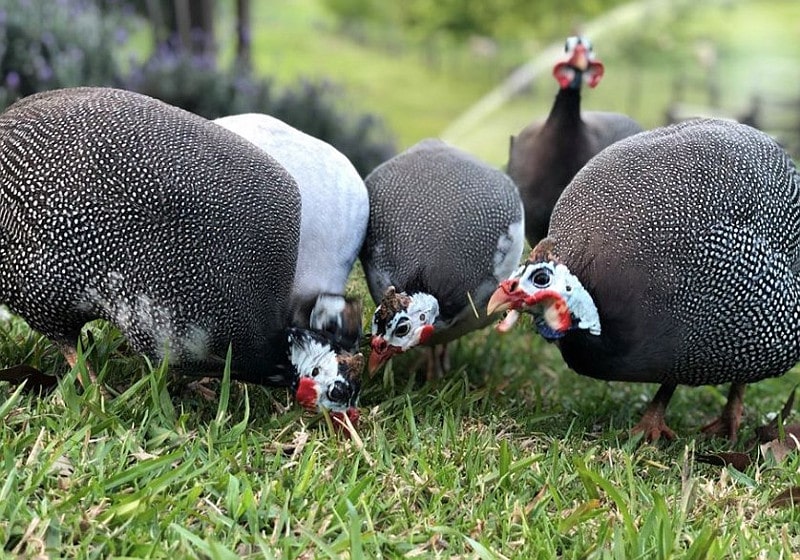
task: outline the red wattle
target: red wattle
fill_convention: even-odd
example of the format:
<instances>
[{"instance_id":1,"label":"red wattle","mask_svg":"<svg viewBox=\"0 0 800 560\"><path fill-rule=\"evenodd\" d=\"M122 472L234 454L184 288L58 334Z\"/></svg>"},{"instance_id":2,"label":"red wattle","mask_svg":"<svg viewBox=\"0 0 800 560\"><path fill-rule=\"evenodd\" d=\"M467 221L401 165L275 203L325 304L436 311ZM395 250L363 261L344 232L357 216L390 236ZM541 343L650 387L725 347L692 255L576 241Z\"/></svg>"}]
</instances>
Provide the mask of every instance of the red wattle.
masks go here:
<instances>
[{"instance_id":1,"label":"red wattle","mask_svg":"<svg viewBox=\"0 0 800 560\"><path fill-rule=\"evenodd\" d=\"M313 379L306 377L301 378L295 395L296 399L300 405L309 410L315 411L317 409L318 395L318 391L316 382Z\"/></svg>"},{"instance_id":2,"label":"red wattle","mask_svg":"<svg viewBox=\"0 0 800 560\"><path fill-rule=\"evenodd\" d=\"M549 309L553 311L557 314L557 324L552 324L550 320L548 321L554 329L563 332L567 330L571 327L572 323L571 315L567 304L563 297L557 292L553 290L540 290L525 299L525 304L528 308L537 305L543 305L545 309L545 317L547 318Z\"/></svg>"},{"instance_id":3,"label":"red wattle","mask_svg":"<svg viewBox=\"0 0 800 560\"><path fill-rule=\"evenodd\" d=\"M587 70L584 73L584 78L587 84L591 88L596 87L599 83L604 74L604 68L603 64L597 61L593 61L589 63Z\"/></svg>"},{"instance_id":4,"label":"red wattle","mask_svg":"<svg viewBox=\"0 0 800 560\"><path fill-rule=\"evenodd\" d=\"M432 325L426 325L422 327L419 339L419 344L424 344L430 339L433 334L435 329Z\"/></svg>"}]
</instances>

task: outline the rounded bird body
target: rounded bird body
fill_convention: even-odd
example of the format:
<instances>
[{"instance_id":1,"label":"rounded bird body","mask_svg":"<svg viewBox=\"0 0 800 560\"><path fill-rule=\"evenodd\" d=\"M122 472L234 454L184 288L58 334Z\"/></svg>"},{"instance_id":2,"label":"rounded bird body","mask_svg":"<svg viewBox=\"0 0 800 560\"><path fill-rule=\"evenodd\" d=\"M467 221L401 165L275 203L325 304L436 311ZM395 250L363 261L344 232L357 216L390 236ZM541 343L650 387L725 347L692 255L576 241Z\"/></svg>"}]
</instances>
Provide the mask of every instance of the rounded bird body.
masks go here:
<instances>
[{"instance_id":1,"label":"rounded bird body","mask_svg":"<svg viewBox=\"0 0 800 560\"><path fill-rule=\"evenodd\" d=\"M373 318L373 356L370 361L375 367L396 353L420 344L434 345L447 342L488 324L492 320L485 314L485 303L500 279L508 275L518 264L524 243L524 228L521 201L513 183L504 173L441 141L429 139L421 142L375 169L365 180L370 198L370 219L365 243L361 256L370 292L378 307Z\"/></svg>"},{"instance_id":2,"label":"rounded bird body","mask_svg":"<svg viewBox=\"0 0 800 560\"><path fill-rule=\"evenodd\" d=\"M568 39L565 48L568 58L554 67L554 75L559 82L560 88L550 113L546 119L532 123L511 139L507 169L509 175L518 187L525 207L526 237L532 247L547 234L550 215L561 193L578 171L596 154L616 141L641 131L641 127L632 119L622 114L605 112L581 112L581 90L584 83L595 88L604 73L602 63L594 59L588 39L573 37Z\"/></svg>"},{"instance_id":3,"label":"rounded bird body","mask_svg":"<svg viewBox=\"0 0 800 560\"><path fill-rule=\"evenodd\" d=\"M220 118L214 122L244 137L276 159L292 176L298 184L302 201L302 209L297 266L292 291L293 306L312 301L320 294L344 294L347 280L365 238L369 212L369 199L363 180L346 156L327 143L297 129L272 116L261 114L244 114Z\"/></svg>"},{"instance_id":4,"label":"rounded bird body","mask_svg":"<svg viewBox=\"0 0 800 560\"><path fill-rule=\"evenodd\" d=\"M156 360L168 356L170 363L190 373L221 372L229 344L233 349L232 368L233 378L271 385L297 385L298 373L288 354L287 320L300 228L300 195L296 183L280 164L244 139L197 116L142 95L108 88L75 88L34 95L19 101L0 115L0 299L37 330L61 345L74 347L85 322L100 318L116 324L136 350Z\"/></svg>"},{"instance_id":5,"label":"rounded bird body","mask_svg":"<svg viewBox=\"0 0 800 560\"><path fill-rule=\"evenodd\" d=\"M530 259L494 295L491 307L524 308L534 313L539 331L557 343L567 364L580 374L608 380L659 382L665 386L651 408L661 414L676 384L697 385L730 382L737 386L786 373L800 358L800 178L790 158L771 138L753 128L726 121L698 120L643 133L621 141L601 152L574 178L554 209L548 236L533 250ZM566 327L554 327L559 313L544 314L558 304L567 309ZM595 332L579 324L589 309L597 319ZM734 437L739 418L724 418L726 434ZM653 436L672 433L664 426L644 426ZM578 311L568 298L581 302L584 311ZM572 297L578 288L585 289L586 297ZM555 281L571 289L551 289Z\"/></svg>"}]
</instances>

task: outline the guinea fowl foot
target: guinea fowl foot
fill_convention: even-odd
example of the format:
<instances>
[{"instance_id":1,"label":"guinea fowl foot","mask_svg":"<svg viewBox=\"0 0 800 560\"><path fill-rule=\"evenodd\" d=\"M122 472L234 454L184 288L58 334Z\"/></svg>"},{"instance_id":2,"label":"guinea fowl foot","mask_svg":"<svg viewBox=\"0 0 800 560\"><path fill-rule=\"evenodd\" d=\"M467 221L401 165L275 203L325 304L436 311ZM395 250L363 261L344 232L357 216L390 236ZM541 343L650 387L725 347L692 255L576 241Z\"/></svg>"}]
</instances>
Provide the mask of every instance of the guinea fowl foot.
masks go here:
<instances>
[{"instance_id":1,"label":"guinea fowl foot","mask_svg":"<svg viewBox=\"0 0 800 560\"><path fill-rule=\"evenodd\" d=\"M217 394L215 389L208 386L208 384L216 381L216 378L208 377L204 377L202 378L191 382L185 387L190 391L198 395L203 399L210 402L217 400Z\"/></svg>"},{"instance_id":2,"label":"guinea fowl foot","mask_svg":"<svg viewBox=\"0 0 800 560\"><path fill-rule=\"evenodd\" d=\"M662 437L673 441L676 437L675 433L668 427L665 421L665 416L666 408L676 388L676 385L663 384L660 388L649 404L641 419L632 429L631 434L635 435L642 432L645 441L654 442Z\"/></svg>"},{"instance_id":3,"label":"guinea fowl foot","mask_svg":"<svg viewBox=\"0 0 800 560\"><path fill-rule=\"evenodd\" d=\"M746 385L742 384L732 383L729 392L726 404L718 418L701 428L702 432L714 436L727 438L734 443L738 440L738 430L740 425L744 407L743 401Z\"/></svg>"}]
</instances>

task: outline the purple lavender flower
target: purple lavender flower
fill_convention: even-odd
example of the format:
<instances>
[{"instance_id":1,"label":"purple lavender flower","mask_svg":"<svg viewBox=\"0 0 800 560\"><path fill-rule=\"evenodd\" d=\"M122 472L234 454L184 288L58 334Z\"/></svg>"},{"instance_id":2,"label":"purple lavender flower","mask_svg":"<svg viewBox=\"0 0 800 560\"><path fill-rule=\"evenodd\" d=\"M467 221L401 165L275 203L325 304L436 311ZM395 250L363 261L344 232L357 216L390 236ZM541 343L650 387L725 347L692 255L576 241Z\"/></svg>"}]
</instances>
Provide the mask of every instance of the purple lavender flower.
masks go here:
<instances>
[{"instance_id":1,"label":"purple lavender flower","mask_svg":"<svg viewBox=\"0 0 800 560\"><path fill-rule=\"evenodd\" d=\"M5 83L8 88L12 90L16 90L20 86L21 80L20 75L15 71L10 71L5 78Z\"/></svg>"},{"instance_id":2,"label":"purple lavender flower","mask_svg":"<svg viewBox=\"0 0 800 560\"><path fill-rule=\"evenodd\" d=\"M122 27L117 27L114 32L114 37L117 44L124 44L127 40L128 36L128 32L126 28Z\"/></svg>"},{"instance_id":3,"label":"purple lavender flower","mask_svg":"<svg viewBox=\"0 0 800 560\"><path fill-rule=\"evenodd\" d=\"M46 82L50 80L53 76L53 70L51 66L45 62L43 62L37 65L37 76L40 81Z\"/></svg>"}]
</instances>

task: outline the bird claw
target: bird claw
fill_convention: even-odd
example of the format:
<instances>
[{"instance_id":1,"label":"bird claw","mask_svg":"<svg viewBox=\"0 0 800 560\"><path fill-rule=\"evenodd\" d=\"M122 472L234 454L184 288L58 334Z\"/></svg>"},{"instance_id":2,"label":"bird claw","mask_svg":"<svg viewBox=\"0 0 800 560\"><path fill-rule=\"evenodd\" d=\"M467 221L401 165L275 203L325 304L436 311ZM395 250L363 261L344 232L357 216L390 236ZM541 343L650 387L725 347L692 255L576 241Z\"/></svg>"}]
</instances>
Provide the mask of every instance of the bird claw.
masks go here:
<instances>
[{"instance_id":1,"label":"bird claw","mask_svg":"<svg viewBox=\"0 0 800 560\"><path fill-rule=\"evenodd\" d=\"M673 441L676 437L675 433L665 424L661 426L641 426L637 424L631 431L631 435L635 436L640 433L643 434L643 439L648 442L657 442L662 436L669 441Z\"/></svg>"},{"instance_id":2,"label":"bird claw","mask_svg":"<svg viewBox=\"0 0 800 560\"><path fill-rule=\"evenodd\" d=\"M676 385L670 384L662 384L656 394L648 405L640 420L632 430L632 435L642 433L646 441L651 442L655 442L663 436L665 439L674 440L676 437L675 433L668 427L665 421L665 416L666 408L675 390Z\"/></svg>"},{"instance_id":3,"label":"bird claw","mask_svg":"<svg viewBox=\"0 0 800 560\"><path fill-rule=\"evenodd\" d=\"M663 436L667 440L671 441L676 438L676 434L667 425L662 417L655 417L658 415L651 415L646 413L639 422L631 429L631 435L643 434L643 439L649 442L654 442L658 440Z\"/></svg>"},{"instance_id":4,"label":"bird claw","mask_svg":"<svg viewBox=\"0 0 800 560\"><path fill-rule=\"evenodd\" d=\"M724 437L728 439L733 443L737 442L738 434L738 423L729 421L732 420L724 416L720 416L700 429L701 432L710 436L717 437Z\"/></svg>"},{"instance_id":5,"label":"bird claw","mask_svg":"<svg viewBox=\"0 0 800 560\"><path fill-rule=\"evenodd\" d=\"M187 385L187 389L199 396L206 401L211 402L217 399L217 395L215 389L206 385L214 381L214 379L209 377L205 377L191 382Z\"/></svg>"}]
</instances>

